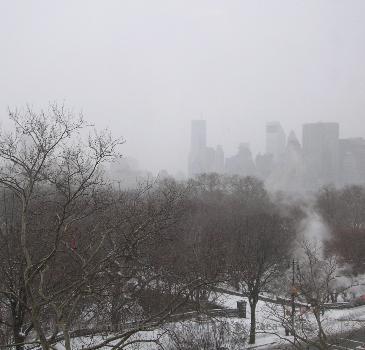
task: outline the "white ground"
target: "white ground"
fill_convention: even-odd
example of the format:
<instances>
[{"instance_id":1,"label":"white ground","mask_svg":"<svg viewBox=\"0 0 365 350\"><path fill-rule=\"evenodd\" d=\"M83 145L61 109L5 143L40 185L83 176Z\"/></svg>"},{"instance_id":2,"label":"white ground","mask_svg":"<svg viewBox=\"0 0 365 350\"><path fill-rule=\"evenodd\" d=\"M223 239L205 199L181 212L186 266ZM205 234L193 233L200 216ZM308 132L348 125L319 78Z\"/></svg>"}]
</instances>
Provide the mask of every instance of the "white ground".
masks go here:
<instances>
[{"instance_id":1,"label":"white ground","mask_svg":"<svg viewBox=\"0 0 365 350\"><path fill-rule=\"evenodd\" d=\"M323 322L328 333L334 334L352 330L365 325L362 321L365 321L365 305L351 309L333 310L327 310L323 318ZM256 345L250 348L256 348L262 349L267 345L282 341L277 335L269 333L275 333L280 335L280 337L284 337L285 332L278 322L272 321L272 304L269 305L264 302L259 301L256 312L257 326L258 331ZM217 323L226 321L233 328L238 327L247 331L249 330L250 322L250 309L247 303L247 319L231 318L228 319L220 318L215 319ZM245 298L228 295L219 298L219 303L226 308L236 308L238 302ZM73 345L73 349L81 349L91 344L100 342L100 336L93 339L82 339L74 340ZM194 327L195 323L191 321L167 325L167 329L173 329L178 330L187 329L193 332L191 327ZM159 349L156 345L150 343L131 346L125 349L132 350L155 350ZM140 339L149 339L163 333L165 329L160 329L153 332L138 335ZM60 343L57 349L61 350L64 348ZM276 306L278 309L282 306ZM250 349L249 345L245 347Z\"/></svg>"}]
</instances>

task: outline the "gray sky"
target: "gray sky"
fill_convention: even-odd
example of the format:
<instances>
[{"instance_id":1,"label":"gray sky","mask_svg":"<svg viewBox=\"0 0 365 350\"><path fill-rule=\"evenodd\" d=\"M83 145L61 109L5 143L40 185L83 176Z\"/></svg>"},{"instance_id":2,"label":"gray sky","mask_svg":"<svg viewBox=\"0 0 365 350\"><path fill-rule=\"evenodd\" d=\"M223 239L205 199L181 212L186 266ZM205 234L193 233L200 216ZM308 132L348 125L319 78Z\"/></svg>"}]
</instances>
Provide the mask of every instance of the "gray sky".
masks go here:
<instances>
[{"instance_id":1,"label":"gray sky","mask_svg":"<svg viewBox=\"0 0 365 350\"><path fill-rule=\"evenodd\" d=\"M154 0L74 0L34 1L0 0L0 119L4 123L7 107L22 106L28 102L36 107L45 106L51 101L65 101L66 105L77 111L82 109L86 117L100 128L109 127L116 136L124 136L127 141L122 150L124 154L137 158L142 167L155 171L164 168L174 172L180 169L185 171L189 143L190 119L205 118L208 124L208 144L223 144L227 155L234 154L239 142L250 142L254 153L264 150L264 126L267 121L280 120L287 132L293 129L300 135L302 122L335 121L341 122L341 136L365 136L365 0Z\"/></svg>"}]
</instances>

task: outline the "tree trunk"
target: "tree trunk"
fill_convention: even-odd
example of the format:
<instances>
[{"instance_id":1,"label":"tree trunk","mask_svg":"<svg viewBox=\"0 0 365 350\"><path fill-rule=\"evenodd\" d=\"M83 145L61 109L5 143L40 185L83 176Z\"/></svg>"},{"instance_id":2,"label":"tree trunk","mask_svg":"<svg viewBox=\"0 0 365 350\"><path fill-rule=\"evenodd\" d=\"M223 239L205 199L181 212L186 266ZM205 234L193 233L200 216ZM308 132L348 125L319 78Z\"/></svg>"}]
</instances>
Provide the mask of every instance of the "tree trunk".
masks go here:
<instances>
[{"instance_id":1,"label":"tree trunk","mask_svg":"<svg viewBox=\"0 0 365 350\"><path fill-rule=\"evenodd\" d=\"M27 299L30 303L30 312L32 323L37 334L43 350L49 350L50 347L48 343L45 335L42 328L39 318L39 308L33 294L31 286L30 287L31 281L30 272L33 266L31 256L28 249L27 242L27 223L28 207L27 198L23 196L22 201L21 230L21 234L20 239L22 252L25 260L25 269L23 273L25 294Z\"/></svg>"},{"instance_id":2,"label":"tree trunk","mask_svg":"<svg viewBox=\"0 0 365 350\"><path fill-rule=\"evenodd\" d=\"M19 300L13 298L10 302L11 306L12 326L12 335L14 343L14 344L18 344L15 346L16 350L23 350L24 346L23 343L25 339L26 338L22 335L21 331L23 320L20 309L21 307Z\"/></svg>"},{"instance_id":3,"label":"tree trunk","mask_svg":"<svg viewBox=\"0 0 365 350\"><path fill-rule=\"evenodd\" d=\"M318 327L318 334L320 346L321 349L324 350L328 349L329 347L328 348L327 336L323 329L321 321L320 309L321 308L317 307L314 312L314 316L315 316Z\"/></svg>"},{"instance_id":4,"label":"tree trunk","mask_svg":"<svg viewBox=\"0 0 365 350\"><path fill-rule=\"evenodd\" d=\"M25 337L21 332L21 331L18 326L15 326L13 330L14 343L16 344L16 350L22 350L24 349L24 345Z\"/></svg>"},{"instance_id":5,"label":"tree trunk","mask_svg":"<svg viewBox=\"0 0 365 350\"><path fill-rule=\"evenodd\" d=\"M256 338L256 310L257 302L256 298L249 298L249 301L251 313L250 319L251 321L250 325L250 329L249 344L255 344Z\"/></svg>"},{"instance_id":6,"label":"tree trunk","mask_svg":"<svg viewBox=\"0 0 365 350\"><path fill-rule=\"evenodd\" d=\"M38 308L37 307L33 307L31 310L32 323L37 334L42 348L44 350L49 350L50 348L45 335L42 329L41 322L40 324L39 318L40 320ZM33 304L32 307L34 304L33 302Z\"/></svg>"},{"instance_id":7,"label":"tree trunk","mask_svg":"<svg viewBox=\"0 0 365 350\"><path fill-rule=\"evenodd\" d=\"M114 286L112 290L112 295L111 316L111 322L113 329L113 330L117 331L120 326L121 320L121 305L122 291L120 286L119 284L115 286Z\"/></svg>"},{"instance_id":8,"label":"tree trunk","mask_svg":"<svg viewBox=\"0 0 365 350\"><path fill-rule=\"evenodd\" d=\"M71 342L70 337L68 324L67 326L64 322L64 324L62 324L63 334L64 335L65 347L66 350L72 350L71 346Z\"/></svg>"}]
</instances>

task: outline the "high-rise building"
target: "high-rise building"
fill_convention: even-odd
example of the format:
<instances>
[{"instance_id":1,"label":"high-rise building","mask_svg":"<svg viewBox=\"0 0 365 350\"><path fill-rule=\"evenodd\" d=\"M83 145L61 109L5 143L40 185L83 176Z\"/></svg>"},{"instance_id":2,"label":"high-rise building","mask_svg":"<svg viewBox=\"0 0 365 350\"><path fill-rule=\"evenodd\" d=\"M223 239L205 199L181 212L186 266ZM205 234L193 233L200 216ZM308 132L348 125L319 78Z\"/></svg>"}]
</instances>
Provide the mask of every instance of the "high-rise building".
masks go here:
<instances>
[{"instance_id":1,"label":"high-rise building","mask_svg":"<svg viewBox=\"0 0 365 350\"><path fill-rule=\"evenodd\" d=\"M273 170L273 154L269 154L265 153L267 154L258 154L255 159L255 162L258 176L263 180L265 180L269 177Z\"/></svg>"},{"instance_id":2,"label":"high-rise building","mask_svg":"<svg viewBox=\"0 0 365 350\"><path fill-rule=\"evenodd\" d=\"M288 137L285 152L279 164L273 167L272 171L266 182L267 188L274 191L286 191L292 193L298 192L304 189L305 165L303 158L302 149L299 141L294 132L295 131L291 131Z\"/></svg>"},{"instance_id":3,"label":"high-rise building","mask_svg":"<svg viewBox=\"0 0 365 350\"><path fill-rule=\"evenodd\" d=\"M207 135L206 120L193 120L191 123L191 140L189 157L188 166L188 171L190 178L200 174L213 172L222 173L224 172L224 154L222 146L219 146L215 149L211 147L207 147Z\"/></svg>"},{"instance_id":4,"label":"high-rise building","mask_svg":"<svg viewBox=\"0 0 365 350\"><path fill-rule=\"evenodd\" d=\"M307 165L308 172L307 177L309 187L314 188L328 183L338 184L339 164L339 123L320 123L303 124L303 153L305 161Z\"/></svg>"},{"instance_id":5,"label":"high-rise building","mask_svg":"<svg viewBox=\"0 0 365 350\"><path fill-rule=\"evenodd\" d=\"M207 147L207 134L206 121L204 120L192 120L191 125L191 150L192 152L196 152L201 150Z\"/></svg>"},{"instance_id":6,"label":"high-rise building","mask_svg":"<svg viewBox=\"0 0 365 350\"><path fill-rule=\"evenodd\" d=\"M223 174L225 169L225 161L223 147L220 145L218 145L215 150L214 168L214 172L221 174Z\"/></svg>"},{"instance_id":7,"label":"high-rise building","mask_svg":"<svg viewBox=\"0 0 365 350\"><path fill-rule=\"evenodd\" d=\"M348 139L341 139L339 144L340 158L340 185L355 184L365 184L365 139L361 138L350 138Z\"/></svg>"},{"instance_id":8,"label":"high-rise building","mask_svg":"<svg viewBox=\"0 0 365 350\"><path fill-rule=\"evenodd\" d=\"M206 171L205 161L206 155L206 120L191 120L191 137L189 157L188 164L188 174L192 177L198 174L205 173Z\"/></svg>"},{"instance_id":9,"label":"high-rise building","mask_svg":"<svg viewBox=\"0 0 365 350\"><path fill-rule=\"evenodd\" d=\"M271 122L266 125L266 154L272 154L274 163L278 163L280 161L285 152L286 142L286 136L284 130L279 122Z\"/></svg>"},{"instance_id":10,"label":"high-rise building","mask_svg":"<svg viewBox=\"0 0 365 350\"><path fill-rule=\"evenodd\" d=\"M291 131L289 134L287 141L286 153L289 151L301 152L301 146L299 141L294 131Z\"/></svg>"},{"instance_id":11,"label":"high-rise building","mask_svg":"<svg viewBox=\"0 0 365 350\"><path fill-rule=\"evenodd\" d=\"M226 173L233 175L248 176L252 176L256 175L256 167L252 157L252 154L248 143L241 143L238 150L237 154L231 157L226 159Z\"/></svg>"}]
</instances>

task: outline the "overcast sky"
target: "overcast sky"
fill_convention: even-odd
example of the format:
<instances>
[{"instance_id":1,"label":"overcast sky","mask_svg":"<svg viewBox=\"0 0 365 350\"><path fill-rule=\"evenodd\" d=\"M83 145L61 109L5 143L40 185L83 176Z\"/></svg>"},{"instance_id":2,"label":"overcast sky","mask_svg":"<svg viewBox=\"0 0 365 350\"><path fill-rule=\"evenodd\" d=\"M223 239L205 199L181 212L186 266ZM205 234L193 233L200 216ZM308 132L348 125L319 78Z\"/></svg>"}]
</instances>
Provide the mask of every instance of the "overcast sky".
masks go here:
<instances>
[{"instance_id":1,"label":"overcast sky","mask_svg":"<svg viewBox=\"0 0 365 350\"><path fill-rule=\"evenodd\" d=\"M205 118L208 124L208 141L209 145L222 144L227 154L232 156L240 142L249 142L255 153L264 150L264 129L266 121L279 120L288 133L293 128L301 138L301 123L320 121L340 121L342 136L365 136L365 0L144 0L74 0L34 1L0 0L0 117L3 124L7 116L7 107L23 106L28 103L38 107L47 106L50 101L64 102L76 111L83 110L86 118L100 128L109 127L116 136L123 136L127 142L122 149L124 154L138 159L142 168L153 170L166 169L172 172L186 169L190 135L190 119Z\"/></svg>"}]
</instances>

